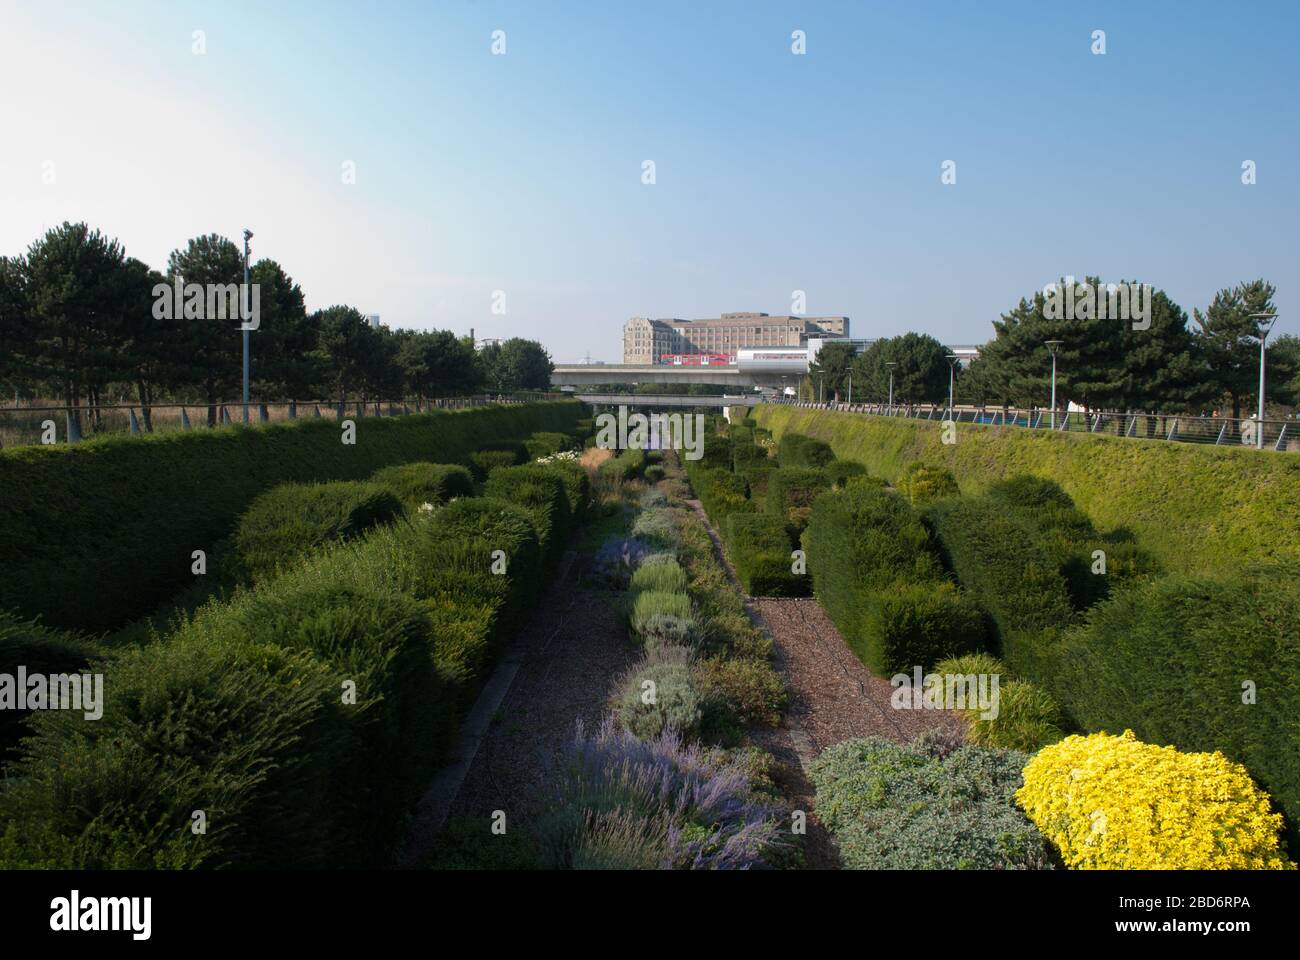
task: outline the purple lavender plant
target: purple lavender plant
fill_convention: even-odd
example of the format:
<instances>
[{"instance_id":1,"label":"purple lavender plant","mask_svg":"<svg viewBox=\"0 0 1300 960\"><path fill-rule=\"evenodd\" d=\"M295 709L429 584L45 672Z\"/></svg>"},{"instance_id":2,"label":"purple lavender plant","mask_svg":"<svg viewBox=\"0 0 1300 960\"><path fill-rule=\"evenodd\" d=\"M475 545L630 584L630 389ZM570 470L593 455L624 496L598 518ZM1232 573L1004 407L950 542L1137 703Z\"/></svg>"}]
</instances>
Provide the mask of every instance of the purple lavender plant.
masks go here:
<instances>
[{"instance_id":1,"label":"purple lavender plant","mask_svg":"<svg viewBox=\"0 0 1300 960\"><path fill-rule=\"evenodd\" d=\"M556 866L575 866L575 852L589 848L586 831L616 814L621 823L632 817L644 823L646 836L663 836L657 853L662 868L689 869L746 869L767 867L770 855L782 841L778 825L779 813L773 806L753 796L744 761L684 740L672 729L645 743L619 730L609 717L592 738L586 736L581 723L561 765L558 793L547 830L548 850Z\"/></svg>"}]
</instances>

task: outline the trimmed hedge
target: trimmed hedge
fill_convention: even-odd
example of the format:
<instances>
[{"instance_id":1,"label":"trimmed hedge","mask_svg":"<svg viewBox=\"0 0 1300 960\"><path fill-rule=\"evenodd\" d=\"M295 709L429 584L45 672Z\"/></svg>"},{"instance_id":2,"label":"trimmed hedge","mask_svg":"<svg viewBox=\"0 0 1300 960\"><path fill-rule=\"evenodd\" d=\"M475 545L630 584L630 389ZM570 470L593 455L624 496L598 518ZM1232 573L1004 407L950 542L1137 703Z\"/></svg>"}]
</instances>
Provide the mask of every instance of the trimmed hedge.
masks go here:
<instances>
[{"instance_id":1,"label":"trimmed hedge","mask_svg":"<svg viewBox=\"0 0 1300 960\"><path fill-rule=\"evenodd\" d=\"M484 481L495 471L502 468L523 464L527 459L526 454L522 456L514 449L484 449L472 453L468 459L468 466L479 481Z\"/></svg>"},{"instance_id":2,"label":"trimmed hedge","mask_svg":"<svg viewBox=\"0 0 1300 960\"><path fill-rule=\"evenodd\" d=\"M1300 563L1256 566L1215 576L1171 576L1126 590L1090 610L1087 622L1071 633L1066 643L1058 695L1067 711L1086 730L1133 731L1141 741L1197 752L1220 751L1245 767L1286 813L1291 851L1300 851L1300 588Z\"/></svg>"},{"instance_id":3,"label":"trimmed hedge","mask_svg":"<svg viewBox=\"0 0 1300 960\"><path fill-rule=\"evenodd\" d=\"M581 445L570 434L558 432L542 431L533 434L524 442L529 460L534 460L561 452L576 449Z\"/></svg>"},{"instance_id":4,"label":"trimmed hedge","mask_svg":"<svg viewBox=\"0 0 1300 960\"><path fill-rule=\"evenodd\" d=\"M986 497L949 499L935 503L925 514L943 547L948 563L962 585L977 596L994 621L1002 658L1015 674L1043 684L1055 694L1054 675L1060 634L1075 618L1066 583L1060 573L1058 560L1043 544L1034 527L998 501Z\"/></svg>"},{"instance_id":5,"label":"trimmed hedge","mask_svg":"<svg viewBox=\"0 0 1300 960\"><path fill-rule=\"evenodd\" d=\"M698 463L688 463L688 475L692 487L715 526L721 529L729 515L733 513L754 513L758 508L748 499L745 479L724 469L704 467Z\"/></svg>"},{"instance_id":6,"label":"trimmed hedge","mask_svg":"<svg viewBox=\"0 0 1300 960\"><path fill-rule=\"evenodd\" d=\"M830 441L839 457L860 460L872 474L897 482L906 464L920 459L952 469L966 494L978 494L988 485L1010 475L1029 473L1056 481L1103 531L1126 530L1170 572L1215 572L1248 562L1300 557L1300 499L1293 495L1300 486L1300 457L1207 445L1126 439L1090 434L959 424L959 442L943 445L938 423L804 409L783 405L760 405L751 414L779 437L793 431Z\"/></svg>"},{"instance_id":7,"label":"trimmed hedge","mask_svg":"<svg viewBox=\"0 0 1300 960\"><path fill-rule=\"evenodd\" d=\"M438 505L457 497L474 495L474 482L469 468L459 465L418 462L382 468L371 477L371 482L383 486L396 496L410 509L417 509L425 503Z\"/></svg>"},{"instance_id":8,"label":"trimmed hedge","mask_svg":"<svg viewBox=\"0 0 1300 960\"><path fill-rule=\"evenodd\" d=\"M846 490L823 493L815 502L803 543L817 598L856 655L875 673L886 676L932 665L936 660L982 648L986 637L985 617L971 596L945 579L934 540L918 514L902 498L869 484L853 483Z\"/></svg>"},{"instance_id":9,"label":"trimmed hedge","mask_svg":"<svg viewBox=\"0 0 1300 960\"><path fill-rule=\"evenodd\" d=\"M866 468L856 461L836 459L826 466L825 472L834 487L838 489L844 488L852 477L866 476Z\"/></svg>"},{"instance_id":10,"label":"trimmed hedge","mask_svg":"<svg viewBox=\"0 0 1300 960\"><path fill-rule=\"evenodd\" d=\"M702 448L702 454L699 460L687 462L706 468L713 468L725 470L730 470L732 465L732 441L726 437L713 433L706 433L703 439Z\"/></svg>"},{"instance_id":11,"label":"trimmed hedge","mask_svg":"<svg viewBox=\"0 0 1300 960\"><path fill-rule=\"evenodd\" d=\"M55 626L97 631L114 628L145 614L193 582L191 554L231 534L237 518L260 492L286 481L362 480L384 465L421 460L458 460L478 448L486 437L525 437L538 430L570 430L584 408L575 401L548 402L396 417L355 419L357 443L343 445L339 424L325 419L304 419L289 423L100 438L72 445L33 446L0 451L0 606ZM54 589L70 575L87 589Z\"/></svg>"},{"instance_id":12,"label":"trimmed hedge","mask_svg":"<svg viewBox=\"0 0 1300 960\"><path fill-rule=\"evenodd\" d=\"M823 441L799 433L789 432L780 437L778 449L778 458L783 467L803 467L818 468L828 466L835 458L834 452L828 444Z\"/></svg>"},{"instance_id":13,"label":"trimmed hedge","mask_svg":"<svg viewBox=\"0 0 1300 960\"><path fill-rule=\"evenodd\" d=\"M211 603L169 641L129 650L113 664L103 720L88 724L69 711L43 713L15 776L0 787L0 865L86 868L347 866L380 863L444 751L492 650L532 606L540 581L537 540L529 510L489 498L463 498L431 514L374 530L368 537L314 554L286 574L225 604ZM208 832L194 837L188 828L194 809L208 815ZM493 573L496 549L506 554L505 573Z\"/></svg>"},{"instance_id":14,"label":"trimmed hedge","mask_svg":"<svg viewBox=\"0 0 1300 960\"><path fill-rule=\"evenodd\" d=\"M572 525L572 520L568 490L559 472L541 464L500 468L492 473L485 486L485 495L527 507L532 515L544 563L554 565L564 552Z\"/></svg>"},{"instance_id":15,"label":"trimmed hedge","mask_svg":"<svg viewBox=\"0 0 1300 960\"><path fill-rule=\"evenodd\" d=\"M986 637L984 614L970 596L950 582L941 580L914 584L898 583L876 595L866 607L862 632L863 646L858 655L872 671L883 676L910 673L915 666L928 667L946 658L982 650Z\"/></svg>"},{"instance_id":16,"label":"trimmed hedge","mask_svg":"<svg viewBox=\"0 0 1300 960\"><path fill-rule=\"evenodd\" d=\"M766 514L746 513L733 513L727 517L722 530L728 553L745 592L751 596L807 596L810 590L809 576L792 573L793 558L785 523L780 518Z\"/></svg>"},{"instance_id":17,"label":"trimmed hedge","mask_svg":"<svg viewBox=\"0 0 1300 960\"><path fill-rule=\"evenodd\" d=\"M234 539L241 566L255 580L261 580L328 542L353 539L373 527L388 523L403 515L402 502L383 485L365 482L336 481L316 484L282 484L258 496L240 519Z\"/></svg>"},{"instance_id":18,"label":"trimmed hedge","mask_svg":"<svg viewBox=\"0 0 1300 960\"><path fill-rule=\"evenodd\" d=\"M792 543L796 543L811 515L813 503L820 493L831 487L830 477L824 471L816 469L784 466L767 475L766 511L779 519L785 526Z\"/></svg>"},{"instance_id":19,"label":"trimmed hedge","mask_svg":"<svg viewBox=\"0 0 1300 960\"><path fill-rule=\"evenodd\" d=\"M0 673L16 678L19 667L24 667L28 675L41 674L48 678L57 675L83 672L89 663L101 653L97 645L90 640L69 632L52 629L33 621L27 621L0 610ZM29 733L25 721L31 712L8 704L0 706L0 772L15 755L14 751L21 738Z\"/></svg>"},{"instance_id":20,"label":"trimmed hedge","mask_svg":"<svg viewBox=\"0 0 1300 960\"><path fill-rule=\"evenodd\" d=\"M920 507L933 501L959 495L959 489L956 479L950 471L945 468L916 461L907 467L899 483L899 488L907 494L913 506Z\"/></svg>"}]
</instances>

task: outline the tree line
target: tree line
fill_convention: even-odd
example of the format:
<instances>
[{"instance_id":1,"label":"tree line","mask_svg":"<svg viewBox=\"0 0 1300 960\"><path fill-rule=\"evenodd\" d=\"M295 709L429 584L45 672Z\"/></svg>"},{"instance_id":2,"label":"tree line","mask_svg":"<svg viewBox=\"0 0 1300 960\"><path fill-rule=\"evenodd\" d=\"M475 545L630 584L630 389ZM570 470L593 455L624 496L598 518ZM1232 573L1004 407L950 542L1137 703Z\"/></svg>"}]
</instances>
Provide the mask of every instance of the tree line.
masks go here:
<instances>
[{"instance_id":1,"label":"tree line","mask_svg":"<svg viewBox=\"0 0 1300 960\"><path fill-rule=\"evenodd\" d=\"M164 273L126 254L122 244L85 224L64 222L33 243L24 255L0 258L0 385L15 396L57 398L78 421L82 410L127 399L139 404L148 429L150 406L164 402L201 403L208 407L208 422L215 425L218 405L242 394L242 340L239 317L214 318L202 310L159 309L161 284L242 285L245 260L237 243L216 233L194 238L170 253ZM249 283L258 286L258 326L251 334L250 393L260 400L355 398L366 401L549 389L553 363L540 343L517 338L476 350L472 339L443 330L373 328L358 308L341 304L307 312L302 289L276 260L262 259L250 265Z\"/></svg>"},{"instance_id":2,"label":"tree line","mask_svg":"<svg viewBox=\"0 0 1300 960\"><path fill-rule=\"evenodd\" d=\"M1274 314L1274 286L1261 279L1219 290L1204 312L1195 308L1192 318L1162 290L1151 291L1148 310L1141 321L1093 316L1064 319L1040 290L993 322L994 334L967 368L956 369L954 388L956 403L1027 408L1050 405L1052 364L1047 341L1057 341L1057 407L1072 401L1089 411L1241 414L1253 411L1258 394L1260 314ZM882 402L887 400L892 369L894 403L946 403L949 390L949 349L929 335L911 333L876 341L859 353L848 342L823 345L801 390L806 399L846 400L851 380L854 400ZM1283 334L1267 341L1266 399L1274 411L1300 404L1300 338ZM1107 286L1091 276L1083 287L1105 292Z\"/></svg>"}]
</instances>

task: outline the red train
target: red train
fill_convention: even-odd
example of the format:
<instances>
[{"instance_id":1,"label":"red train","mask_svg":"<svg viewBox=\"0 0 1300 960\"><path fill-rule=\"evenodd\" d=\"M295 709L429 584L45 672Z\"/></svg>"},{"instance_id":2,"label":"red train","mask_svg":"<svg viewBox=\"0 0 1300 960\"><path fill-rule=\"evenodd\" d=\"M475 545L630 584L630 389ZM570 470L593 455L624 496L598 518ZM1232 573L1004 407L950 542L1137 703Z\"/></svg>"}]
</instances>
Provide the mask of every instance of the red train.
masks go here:
<instances>
[{"instance_id":1,"label":"red train","mask_svg":"<svg viewBox=\"0 0 1300 960\"><path fill-rule=\"evenodd\" d=\"M694 354L667 354L661 356L661 363L668 365L707 366L718 365L730 365L736 363L734 355L707 353L696 353Z\"/></svg>"}]
</instances>

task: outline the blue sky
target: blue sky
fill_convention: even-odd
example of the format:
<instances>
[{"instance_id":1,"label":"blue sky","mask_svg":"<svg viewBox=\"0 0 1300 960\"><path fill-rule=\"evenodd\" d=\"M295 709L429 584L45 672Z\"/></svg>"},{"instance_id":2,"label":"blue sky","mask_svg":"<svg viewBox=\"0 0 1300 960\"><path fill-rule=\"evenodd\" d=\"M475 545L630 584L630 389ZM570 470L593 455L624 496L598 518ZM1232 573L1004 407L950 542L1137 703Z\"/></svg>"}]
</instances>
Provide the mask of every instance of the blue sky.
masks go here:
<instances>
[{"instance_id":1,"label":"blue sky","mask_svg":"<svg viewBox=\"0 0 1300 960\"><path fill-rule=\"evenodd\" d=\"M350 3L0 2L0 253L19 253L49 225L82 219L121 239L130 253L161 269L169 251L197 233L255 231L254 255L276 258L304 288L310 308L349 302L395 325L541 338L556 359L620 359L622 322L631 315L703 317L737 309L789 313L792 291L805 290L809 314L848 314L859 337L923 330L951 343L983 342L999 313L1061 274L1154 282L1187 310L1207 304L1218 288L1263 275L1278 286L1279 331L1300 332L1300 184L1297 180L1300 3L737 3L526 2ZM957 184L940 184L942 161L956 161ZM1258 183L1241 185L1242 160L1256 162ZM791 54L791 31L806 32L807 54ZM1094 29L1106 31L1106 55L1090 53ZM506 55L491 54L492 31L505 30ZM656 184L642 184L642 161L655 161ZM205 31L206 54L193 54L193 30ZM505 315L491 312L495 290L505 291ZM356 183L341 182L347 161L356 164Z\"/></svg>"}]
</instances>

